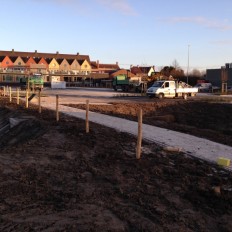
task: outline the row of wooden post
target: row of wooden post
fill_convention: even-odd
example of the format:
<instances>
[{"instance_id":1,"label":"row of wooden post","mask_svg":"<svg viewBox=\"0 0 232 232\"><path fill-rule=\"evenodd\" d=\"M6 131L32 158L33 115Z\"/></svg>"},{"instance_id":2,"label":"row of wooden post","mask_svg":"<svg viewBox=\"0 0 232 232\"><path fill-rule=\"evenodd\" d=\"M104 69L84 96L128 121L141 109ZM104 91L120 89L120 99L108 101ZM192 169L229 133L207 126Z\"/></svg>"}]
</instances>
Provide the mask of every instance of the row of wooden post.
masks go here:
<instances>
[{"instance_id":1,"label":"row of wooden post","mask_svg":"<svg viewBox=\"0 0 232 232\"><path fill-rule=\"evenodd\" d=\"M137 140L136 155L136 159L140 159L141 157L142 136L142 109L139 109L138 114L138 133ZM85 120L86 133L89 133L89 100L86 100L86 122ZM56 95L56 120L58 123L59 119L59 95ZM41 91L39 91L38 98L38 110L40 114L41 112ZM12 94L11 87L9 87L9 101L12 102ZM26 89L26 108L28 108L28 92ZM19 90L17 87L17 104L19 104ZM4 96L6 95L5 88L4 86Z\"/></svg>"},{"instance_id":2,"label":"row of wooden post","mask_svg":"<svg viewBox=\"0 0 232 232\"><path fill-rule=\"evenodd\" d=\"M3 94L1 95L6 96L8 95L9 97L9 101L12 102L12 88L7 86L7 91L6 88L4 85L3 90ZM19 90L17 87L16 94L17 104L19 104Z\"/></svg>"}]
</instances>

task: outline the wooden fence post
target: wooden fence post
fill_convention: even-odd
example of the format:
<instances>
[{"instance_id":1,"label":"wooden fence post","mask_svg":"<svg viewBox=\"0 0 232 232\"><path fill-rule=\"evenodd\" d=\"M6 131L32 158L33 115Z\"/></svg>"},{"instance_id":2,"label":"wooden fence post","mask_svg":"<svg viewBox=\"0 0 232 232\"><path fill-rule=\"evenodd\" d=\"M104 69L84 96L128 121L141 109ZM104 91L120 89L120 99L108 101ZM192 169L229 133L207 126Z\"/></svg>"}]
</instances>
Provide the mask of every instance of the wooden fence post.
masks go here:
<instances>
[{"instance_id":1,"label":"wooden fence post","mask_svg":"<svg viewBox=\"0 0 232 232\"><path fill-rule=\"evenodd\" d=\"M86 100L86 133L89 133L89 100Z\"/></svg>"},{"instance_id":2,"label":"wooden fence post","mask_svg":"<svg viewBox=\"0 0 232 232\"><path fill-rule=\"evenodd\" d=\"M19 105L19 88L17 88L16 92L17 90L17 105Z\"/></svg>"},{"instance_id":3,"label":"wooden fence post","mask_svg":"<svg viewBox=\"0 0 232 232\"><path fill-rule=\"evenodd\" d=\"M26 108L28 108L28 90L26 90Z\"/></svg>"},{"instance_id":4,"label":"wooden fence post","mask_svg":"<svg viewBox=\"0 0 232 232\"><path fill-rule=\"evenodd\" d=\"M59 97L60 96L56 95L56 120L58 123L59 119Z\"/></svg>"},{"instance_id":5,"label":"wooden fence post","mask_svg":"<svg viewBox=\"0 0 232 232\"><path fill-rule=\"evenodd\" d=\"M5 98L6 94L6 87L4 85L3 90L3 95Z\"/></svg>"},{"instance_id":6,"label":"wooden fence post","mask_svg":"<svg viewBox=\"0 0 232 232\"><path fill-rule=\"evenodd\" d=\"M9 87L9 101L12 102L12 94L11 87Z\"/></svg>"},{"instance_id":7,"label":"wooden fence post","mask_svg":"<svg viewBox=\"0 0 232 232\"><path fill-rule=\"evenodd\" d=\"M136 159L140 159L141 157L141 153L142 137L142 109L139 109L138 116L138 133L137 142L136 155Z\"/></svg>"},{"instance_id":8,"label":"wooden fence post","mask_svg":"<svg viewBox=\"0 0 232 232\"><path fill-rule=\"evenodd\" d=\"M38 108L39 106L38 110L41 115L41 90L39 90L38 103Z\"/></svg>"}]
</instances>

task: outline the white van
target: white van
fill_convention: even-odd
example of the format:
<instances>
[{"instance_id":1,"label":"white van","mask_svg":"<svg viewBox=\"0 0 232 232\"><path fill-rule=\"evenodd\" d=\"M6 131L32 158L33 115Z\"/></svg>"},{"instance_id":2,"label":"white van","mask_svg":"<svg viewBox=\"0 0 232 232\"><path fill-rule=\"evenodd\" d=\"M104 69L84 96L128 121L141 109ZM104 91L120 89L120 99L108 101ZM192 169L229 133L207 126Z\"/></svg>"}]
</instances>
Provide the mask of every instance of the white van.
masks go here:
<instances>
[{"instance_id":1,"label":"white van","mask_svg":"<svg viewBox=\"0 0 232 232\"><path fill-rule=\"evenodd\" d=\"M194 88L191 86L183 82L172 81L166 80L162 80L164 81L156 81L147 91L147 96L152 97L157 97L161 99L165 97L169 98L182 97L186 100L188 96L195 96L198 91L198 88Z\"/></svg>"}]
</instances>

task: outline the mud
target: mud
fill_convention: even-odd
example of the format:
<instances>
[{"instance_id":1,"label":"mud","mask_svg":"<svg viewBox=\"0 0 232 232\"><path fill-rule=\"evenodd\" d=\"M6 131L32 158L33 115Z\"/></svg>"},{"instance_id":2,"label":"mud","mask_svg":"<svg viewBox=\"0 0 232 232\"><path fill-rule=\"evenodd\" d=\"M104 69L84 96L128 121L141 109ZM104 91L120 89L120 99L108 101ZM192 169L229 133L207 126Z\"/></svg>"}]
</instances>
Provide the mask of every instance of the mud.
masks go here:
<instances>
[{"instance_id":1,"label":"mud","mask_svg":"<svg viewBox=\"0 0 232 232\"><path fill-rule=\"evenodd\" d=\"M4 99L0 99L0 110L1 126L10 117L24 118L30 116L28 120L22 122L12 128L6 129L1 135L1 141L0 164L0 231L173 231L183 232L198 231L231 231L232 225L232 177L231 173L217 166L179 152L174 153L165 151L160 146L143 141L143 152L140 161L135 159L136 138L124 133L92 123L90 125L90 133L86 134L84 121L62 115L59 122L55 122L55 112L43 109L41 115L31 105L28 110L22 105L18 106L14 103L9 103ZM151 107L143 104L145 115L144 120L151 121L149 117L166 116L168 120L154 120L159 124L163 126L179 125L178 120L186 127L196 128L205 125L204 121L210 122L204 130L219 132L224 128L222 124L227 123L225 129L229 129L230 124L225 119L220 125L220 130L215 130L214 119L198 117L196 113L208 109L203 105L196 106L195 110L199 109L189 120L189 114L192 110L186 110L178 117L177 113L181 107L189 107L176 103L165 109L160 102L160 107L153 105L156 113L150 111ZM140 104L135 104L133 109L125 104L121 106L116 104L108 112L122 116L123 109L132 112L124 117L135 119L137 110ZM214 112L219 115L221 105L217 105ZM106 111L106 106L95 107L96 110ZM230 135L220 132L230 141ZM172 117L166 115L174 115L174 122Z\"/></svg>"}]
</instances>

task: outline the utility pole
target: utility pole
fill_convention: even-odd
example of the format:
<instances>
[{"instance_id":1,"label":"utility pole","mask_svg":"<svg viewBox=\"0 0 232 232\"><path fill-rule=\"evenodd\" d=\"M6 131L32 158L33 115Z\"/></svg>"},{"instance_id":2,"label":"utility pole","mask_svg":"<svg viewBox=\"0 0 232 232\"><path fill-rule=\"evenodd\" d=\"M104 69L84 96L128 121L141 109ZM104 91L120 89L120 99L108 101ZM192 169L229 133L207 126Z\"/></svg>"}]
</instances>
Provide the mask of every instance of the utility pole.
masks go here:
<instances>
[{"instance_id":1,"label":"utility pole","mask_svg":"<svg viewBox=\"0 0 232 232\"><path fill-rule=\"evenodd\" d=\"M188 85L189 73L189 49L190 45L188 45L188 59L187 72L187 83Z\"/></svg>"}]
</instances>

